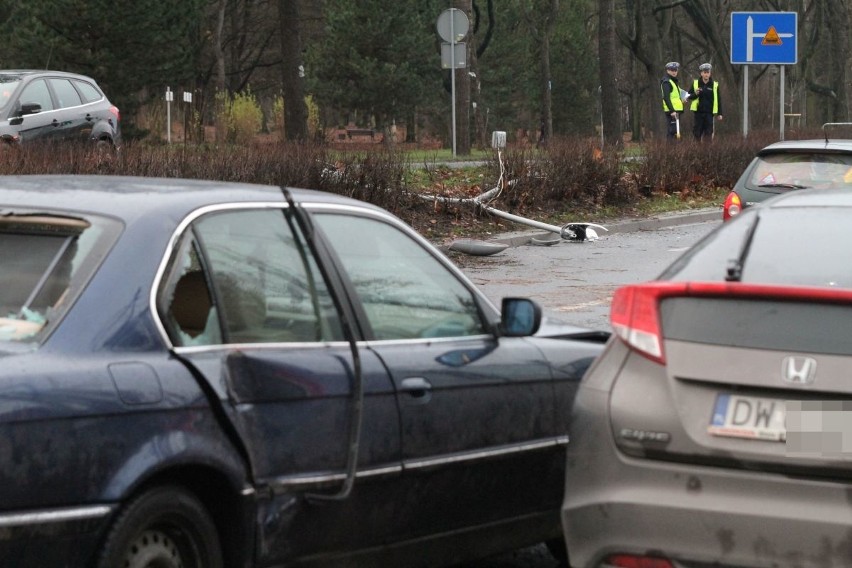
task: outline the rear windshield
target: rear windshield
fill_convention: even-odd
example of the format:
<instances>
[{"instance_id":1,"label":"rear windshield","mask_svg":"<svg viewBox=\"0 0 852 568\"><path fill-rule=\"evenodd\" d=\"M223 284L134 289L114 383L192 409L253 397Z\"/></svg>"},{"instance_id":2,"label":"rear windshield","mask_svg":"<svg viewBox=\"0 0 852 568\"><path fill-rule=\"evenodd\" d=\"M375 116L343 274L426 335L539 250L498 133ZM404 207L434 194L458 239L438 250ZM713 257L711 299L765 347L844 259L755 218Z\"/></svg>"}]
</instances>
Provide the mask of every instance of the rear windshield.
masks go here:
<instances>
[{"instance_id":1,"label":"rear windshield","mask_svg":"<svg viewBox=\"0 0 852 568\"><path fill-rule=\"evenodd\" d=\"M852 154L826 153L780 153L759 157L747 183L749 187L757 189L764 187L786 187L807 188L811 187L830 188L852 188Z\"/></svg>"},{"instance_id":2,"label":"rear windshield","mask_svg":"<svg viewBox=\"0 0 852 568\"><path fill-rule=\"evenodd\" d=\"M728 266L742 259L742 281L754 283L848 288L852 288L852 264L849 260L849 244L852 240L852 211L844 207L775 207L770 209L756 208L723 225L700 242L665 271L660 278L681 281L725 281ZM760 218L750 245L743 258L742 251L750 227L759 211Z\"/></svg>"},{"instance_id":3,"label":"rear windshield","mask_svg":"<svg viewBox=\"0 0 852 568\"><path fill-rule=\"evenodd\" d=\"M41 214L11 214L3 212L0 216L0 341L36 341L40 334L60 319L95 268L108 245L105 236L117 230L114 222Z\"/></svg>"}]
</instances>

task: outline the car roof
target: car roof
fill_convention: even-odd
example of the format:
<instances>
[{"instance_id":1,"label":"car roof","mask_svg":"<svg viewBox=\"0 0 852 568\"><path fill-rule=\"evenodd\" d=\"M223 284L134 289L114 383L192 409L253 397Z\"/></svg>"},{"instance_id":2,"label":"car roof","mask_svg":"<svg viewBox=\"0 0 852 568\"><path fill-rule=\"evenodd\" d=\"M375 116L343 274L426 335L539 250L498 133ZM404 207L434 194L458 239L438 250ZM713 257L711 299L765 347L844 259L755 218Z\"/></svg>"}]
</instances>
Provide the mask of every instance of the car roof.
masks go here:
<instances>
[{"instance_id":1,"label":"car roof","mask_svg":"<svg viewBox=\"0 0 852 568\"><path fill-rule=\"evenodd\" d=\"M764 202L761 208L786 208L809 207L843 208L852 207L852 192L826 188L815 189L811 188L788 192L778 195Z\"/></svg>"},{"instance_id":2,"label":"car roof","mask_svg":"<svg viewBox=\"0 0 852 568\"><path fill-rule=\"evenodd\" d=\"M17 75L23 78L24 76L37 75L62 76L79 78L92 80L92 78L88 76L76 73L61 71L47 70L25 69L10 69L8 70L0 70L0 75L12 76Z\"/></svg>"},{"instance_id":3,"label":"car roof","mask_svg":"<svg viewBox=\"0 0 852 568\"><path fill-rule=\"evenodd\" d=\"M192 212L203 207L225 203L284 202L281 187L218 181L120 176L72 175L33 175L29 176L0 176L0 215L4 207L10 207L95 214L116 217L126 222L153 214L159 214L174 219L182 219ZM328 203L382 210L367 203L329 193L304 189L287 188L296 202Z\"/></svg>"},{"instance_id":4,"label":"car roof","mask_svg":"<svg viewBox=\"0 0 852 568\"><path fill-rule=\"evenodd\" d=\"M774 153L803 151L808 152L836 152L841 153L848 152L852 153L852 140L846 139L833 139L828 141L824 139L811 139L807 140L798 140L782 141L771 144L765 147L758 152L758 156L761 156Z\"/></svg>"}]
</instances>

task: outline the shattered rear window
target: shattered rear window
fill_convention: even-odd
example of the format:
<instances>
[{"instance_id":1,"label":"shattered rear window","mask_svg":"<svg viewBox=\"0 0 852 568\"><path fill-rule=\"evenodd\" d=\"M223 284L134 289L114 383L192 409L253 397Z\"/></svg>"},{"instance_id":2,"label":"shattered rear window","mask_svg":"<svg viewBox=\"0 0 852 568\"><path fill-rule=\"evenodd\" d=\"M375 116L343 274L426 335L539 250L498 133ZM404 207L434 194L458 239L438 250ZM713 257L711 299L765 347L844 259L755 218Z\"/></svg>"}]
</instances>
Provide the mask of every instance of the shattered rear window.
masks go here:
<instances>
[{"instance_id":1,"label":"shattered rear window","mask_svg":"<svg viewBox=\"0 0 852 568\"><path fill-rule=\"evenodd\" d=\"M85 219L40 213L30 214L0 212L0 341L32 341L53 322L58 321L97 264L98 251L104 251L103 236L111 222L95 223Z\"/></svg>"}]
</instances>

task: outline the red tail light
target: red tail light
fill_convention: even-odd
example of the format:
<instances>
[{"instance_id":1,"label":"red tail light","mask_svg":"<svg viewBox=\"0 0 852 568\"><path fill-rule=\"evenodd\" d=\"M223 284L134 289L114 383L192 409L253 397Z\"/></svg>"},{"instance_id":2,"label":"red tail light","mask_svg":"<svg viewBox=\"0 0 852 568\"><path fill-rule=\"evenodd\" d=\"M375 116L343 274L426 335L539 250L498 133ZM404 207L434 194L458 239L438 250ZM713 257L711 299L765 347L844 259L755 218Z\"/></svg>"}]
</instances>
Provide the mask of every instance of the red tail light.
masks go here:
<instances>
[{"instance_id":1,"label":"red tail light","mask_svg":"<svg viewBox=\"0 0 852 568\"><path fill-rule=\"evenodd\" d=\"M645 284L622 287L616 290L611 305L610 318L615 334L629 346L641 354L658 363L665 364L659 314L659 302L663 297L682 294L686 291L686 283L650 282Z\"/></svg>"},{"instance_id":2,"label":"red tail light","mask_svg":"<svg viewBox=\"0 0 852 568\"><path fill-rule=\"evenodd\" d=\"M662 365L666 363L660 319L660 304L663 299L673 297L732 297L762 299L773 299L819 303L852 304L852 290L825 287L768 285L733 282L688 282L654 281L641 284L625 286L616 290L610 307L610 319L615 335L636 352Z\"/></svg>"},{"instance_id":3,"label":"red tail light","mask_svg":"<svg viewBox=\"0 0 852 568\"><path fill-rule=\"evenodd\" d=\"M605 563L609 566L621 568L674 568L673 563L668 559L657 557L622 554L612 555L607 558Z\"/></svg>"},{"instance_id":4,"label":"red tail light","mask_svg":"<svg viewBox=\"0 0 852 568\"><path fill-rule=\"evenodd\" d=\"M116 122L120 121L120 113L119 109L115 106L111 106L108 111L115 116Z\"/></svg>"},{"instance_id":5,"label":"red tail light","mask_svg":"<svg viewBox=\"0 0 852 568\"><path fill-rule=\"evenodd\" d=\"M732 190L726 197L723 207L723 221L726 221L742 212L742 204L740 196Z\"/></svg>"}]
</instances>

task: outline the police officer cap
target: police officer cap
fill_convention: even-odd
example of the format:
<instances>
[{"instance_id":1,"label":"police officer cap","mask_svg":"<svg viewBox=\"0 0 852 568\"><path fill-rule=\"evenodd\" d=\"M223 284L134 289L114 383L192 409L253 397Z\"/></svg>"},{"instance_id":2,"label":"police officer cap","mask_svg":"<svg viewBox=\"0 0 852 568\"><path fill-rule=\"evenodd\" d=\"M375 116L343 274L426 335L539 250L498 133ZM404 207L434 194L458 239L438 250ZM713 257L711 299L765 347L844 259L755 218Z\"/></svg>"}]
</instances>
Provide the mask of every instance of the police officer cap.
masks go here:
<instances>
[{"instance_id":1,"label":"police officer cap","mask_svg":"<svg viewBox=\"0 0 852 568\"><path fill-rule=\"evenodd\" d=\"M668 70L678 70L680 65L678 62L673 61L668 63L667 63L665 67Z\"/></svg>"},{"instance_id":2,"label":"police officer cap","mask_svg":"<svg viewBox=\"0 0 852 568\"><path fill-rule=\"evenodd\" d=\"M712 68L711 64L707 63L704 63L699 66L699 71L710 71L713 69Z\"/></svg>"}]
</instances>

